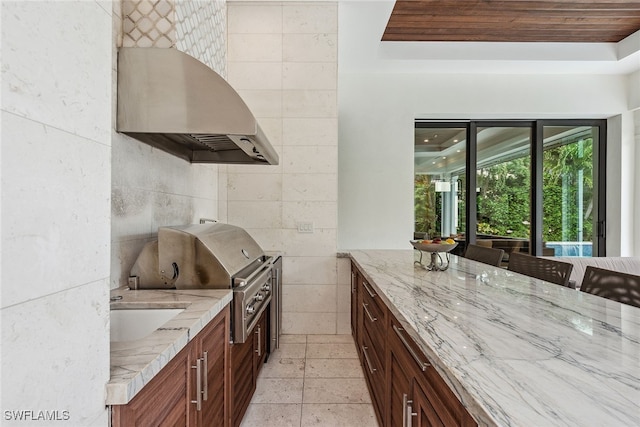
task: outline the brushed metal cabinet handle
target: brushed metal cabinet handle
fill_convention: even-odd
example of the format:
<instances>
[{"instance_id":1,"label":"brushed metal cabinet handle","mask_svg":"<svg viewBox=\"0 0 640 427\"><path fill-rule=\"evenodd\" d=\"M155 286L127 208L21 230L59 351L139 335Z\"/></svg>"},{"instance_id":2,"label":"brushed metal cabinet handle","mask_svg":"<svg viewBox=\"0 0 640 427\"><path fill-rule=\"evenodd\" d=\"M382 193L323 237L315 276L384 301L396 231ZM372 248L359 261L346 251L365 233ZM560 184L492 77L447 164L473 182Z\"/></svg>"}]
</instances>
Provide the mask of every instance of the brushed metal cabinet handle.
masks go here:
<instances>
[{"instance_id":1,"label":"brushed metal cabinet handle","mask_svg":"<svg viewBox=\"0 0 640 427\"><path fill-rule=\"evenodd\" d=\"M203 375L204 383L203 398L206 402L208 399L208 352L204 350L203 355L203 365L204 363Z\"/></svg>"},{"instance_id":2,"label":"brushed metal cabinet handle","mask_svg":"<svg viewBox=\"0 0 640 427\"><path fill-rule=\"evenodd\" d=\"M373 368L369 358L368 353L367 354L368 347L367 347L363 345L362 347L363 353L364 356L369 370L371 374L374 374L376 372L376 368Z\"/></svg>"},{"instance_id":3,"label":"brushed metal cabinet handle","mask_svg":"<svg viewBox=\"0 0 640 427\"><path fill-rule=\"evenodd\" d=\"M375 298L377 295L374 291L370 289L366 281L363 281L363 285L366 290L370 296L371 298Z\"/></svg>"},{"instance_id":4,"label":"brushed metal cabinet handle","mask_svg":"<svg viewBox=\"0 0 640 427\"><path fill-rule=\"evenodd\" d=\"M258 342L257 348L255 351L258 355L260 358L261 354L261 327L259 326L257 326L257 331L256 331Z\"/></svg>"},{"instance_id":5,"label":"brushed metal cabinet handle","mask_svg":"<svg viewBox=\"0 0 640 427\"><path fill-rule=\"evenodd\" d=\"M192 364L192 369L196 369L196 400L193 400L190 402L196 404L197 411L201 411L202 407L202 381L201 377L202 367L202 359L198 358L194 367Z\"/></svg>"},{"instance_id":6,"label":"brushed metal cabinet handle","mask_svg":"<svg viewBox=\"0 0 640 427\"><path fill-rule=\"evenodd\" d=\"M410 400L408 400L406 409L407 413L407 423L406 427L412 427L412 425L413 417L418 415L417 413L413 412L412 405L410 404L414 403Z\"/></svg>"},{"instance_id":7,"label":"brushed metal cabinet handle","mask_svg":"<svg viewBox=\"0 0 640 427\"><path fill-rule=\"evenodd\" d=\"M409 399L407 394L403 392L403 404L402 409L403 407L402 427L412 427L412 417L419 415L413 412L412 405L413 401Z\"/></svg>"},{"instance_id":8,"label":"brushed metal cabinet handle","mask_svg":"<svg viewBox=\"0 0 640 427\"><path fill-rule=\"evenodd\" d=\"M365 312L369 318L371 322L376 322L377 320L377 318L372 316L368 309L368 304L362 303Z\"/></svg>"},{"instance_id":9,"label":"brushed metal cabinet handle","mask_svg":"<svg viewBox=\"0 0 640 427\"><path fill-rule=\"evenodd\" d=\"M394 331L397 335L414 360L422 371L426 371L427 366L428 367L432 365L427 362L423 362L406 340L406 339L401 332L403 329L396 327L396 325L392 325Z\"/></svg>"}]
</instances>

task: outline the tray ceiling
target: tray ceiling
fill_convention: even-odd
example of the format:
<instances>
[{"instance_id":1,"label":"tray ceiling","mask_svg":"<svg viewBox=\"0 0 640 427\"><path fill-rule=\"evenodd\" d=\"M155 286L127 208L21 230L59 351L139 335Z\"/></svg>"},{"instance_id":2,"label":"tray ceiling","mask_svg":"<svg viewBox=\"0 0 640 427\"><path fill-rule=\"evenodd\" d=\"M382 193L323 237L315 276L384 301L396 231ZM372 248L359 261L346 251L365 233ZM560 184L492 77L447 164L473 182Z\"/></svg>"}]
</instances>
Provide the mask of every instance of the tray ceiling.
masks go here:
<instances>
[{"instance_id":1,"label":"tray ceiling","mask_svg":"<svg viewBox=\"0 0 640 427\"><path fill-rule=\"evenodd\" d=\"M620 0L572 1L540 0L536 1L490 0L397 0L382 37L382 41L450 41L467 42L471 41L488 42L567 42L596 43L617 42L640 30L640 2Z\"/></svg>"}]
</instances>

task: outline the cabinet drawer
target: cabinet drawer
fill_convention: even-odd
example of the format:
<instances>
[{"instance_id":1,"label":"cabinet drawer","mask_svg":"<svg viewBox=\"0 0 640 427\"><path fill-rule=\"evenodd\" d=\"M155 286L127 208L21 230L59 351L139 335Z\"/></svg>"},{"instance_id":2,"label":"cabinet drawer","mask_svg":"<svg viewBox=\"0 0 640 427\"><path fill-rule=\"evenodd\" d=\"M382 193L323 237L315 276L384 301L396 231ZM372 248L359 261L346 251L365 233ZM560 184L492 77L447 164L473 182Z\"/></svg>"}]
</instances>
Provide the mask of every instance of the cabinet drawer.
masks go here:
<instances>
[{"instance_id":1,"label":"cabinet drawer","mask_svg":"<svg viewBox=\"0 0 640 427\"><path fill-rule=\"evenodd\" d=\"M363 297L361 309L361 313L363 329L367 331L374 351L376 352L379 360L384 361L386 349L386 330L387 310L384 305L380 306L380 297L374 293L375 297L371 297L370 293L365 288L363 291Z\"/></svg>"},{"instance_id":2,"label":"cabinet drawer","mask_svg":"<svg viewBox=\"0 0 640 427\"><path fill-rule=\"evenodd\" d=\"M379 420L383 420L385 391L385 372L384 363L380 360L376 351L374 351L372 342L369 334L365 331L362 335L363 344L360 349L362 356L365 375L371 394L375 409L378 414Z\"/></svg>"},{"instance_id":3,"label":"cabinet drawer","mask_svg":"<svg viewBox=\"0 0 640 427\"><path fill-rule=\"evenodd\" d=\"M371 345L370 351L374 352L377 356L379 360L384 361L385 359L386 345L386 338L385 340L386 331L385 324L386 326L384 315L376 314L371 314L367 305L363 303L362 311L363 323L363 329L367 335Z\"/></svg>"},{"instance_id":4,"label":"cabinet drawer","mask_svg":"<svg viewBox=\"0 0 640 427\"><path fill-rule=\"evenodd\" d=\"M378 294L370 283L365 279L363 279L362 284L362 302L370 307L372 314L376 313L380 314L386 312L386 307L384 303Z\"/></svg>"}]
</instances>

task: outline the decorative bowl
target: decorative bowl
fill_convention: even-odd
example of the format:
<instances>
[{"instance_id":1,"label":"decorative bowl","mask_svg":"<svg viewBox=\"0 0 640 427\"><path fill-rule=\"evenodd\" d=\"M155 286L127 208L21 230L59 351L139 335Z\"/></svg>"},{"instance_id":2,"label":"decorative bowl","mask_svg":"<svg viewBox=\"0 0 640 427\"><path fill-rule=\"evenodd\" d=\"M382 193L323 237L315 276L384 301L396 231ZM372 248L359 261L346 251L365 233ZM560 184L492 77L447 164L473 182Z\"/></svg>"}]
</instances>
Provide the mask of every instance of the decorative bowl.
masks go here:
<instances>
[{"instance_id":1,"label":"decorative bowl","mask_svg":"<svg viewBox=\"0 0 640 427\"><path fill-rule=\"evenodd\" d=\"M410 242L415 249L422 251L435 253L438 252L449 252L455 248L458 244L457 242L452 244L444 243L423 243L418 240L411 240Z\"/></svg>"}]
</instances>

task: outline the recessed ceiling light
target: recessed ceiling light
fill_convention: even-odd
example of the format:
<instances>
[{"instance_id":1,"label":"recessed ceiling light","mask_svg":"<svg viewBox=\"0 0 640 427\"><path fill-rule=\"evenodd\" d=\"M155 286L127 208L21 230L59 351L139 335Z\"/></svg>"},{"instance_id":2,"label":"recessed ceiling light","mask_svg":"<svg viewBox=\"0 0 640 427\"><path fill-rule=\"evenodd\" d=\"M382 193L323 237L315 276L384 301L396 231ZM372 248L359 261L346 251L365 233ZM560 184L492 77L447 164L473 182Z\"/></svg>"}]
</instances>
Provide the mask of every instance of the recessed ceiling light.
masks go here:
<instances>
[{"instance_id":1,"label":"recessed ceiling light","mask_svg":"<svg viewBox=\"0 0 640 427\"><path fill-rule=\"evenodd\" d=\"M435 165L437 163L434 161L431 163Z\"/></svg>"},{"instance_id":2,"label":"recessed ceiling light","mask_svg":"<svg viewBox=\"0 0 640 427\"><path fill-rule=\"evenodd\" d=\"M444 156L443 155L443 159L446 159L448 157Z\"/></svg>"},{"instance_id":3,"label":"recessed ceiling light","mask_svg":"<svg viewBox=\"0 0 640 427\"><path fill-rule=\"evenodd\" d=\"M429 139L425 139L424 142L429 142Z\"/></svg>"},{"instance_id":4,"label":"recessed ceiling light","mask_svg":"<svg viewBox=\"0 0 640 427\"><path fill-rule=\"evenodd\" d=\"M456 143L458 142L458 139L454 139L453 142Z\"/></svg>"},{"instance_id":5,"label":"recessed ceiling light","mask_svg":"<svg viewBox=\"0 0 640 427\"><path fill-rule=\"evenodd\" d=\"M462 150L457 150L458 153L462 152L460 151Z\"/></svg>"}]
</instances>

